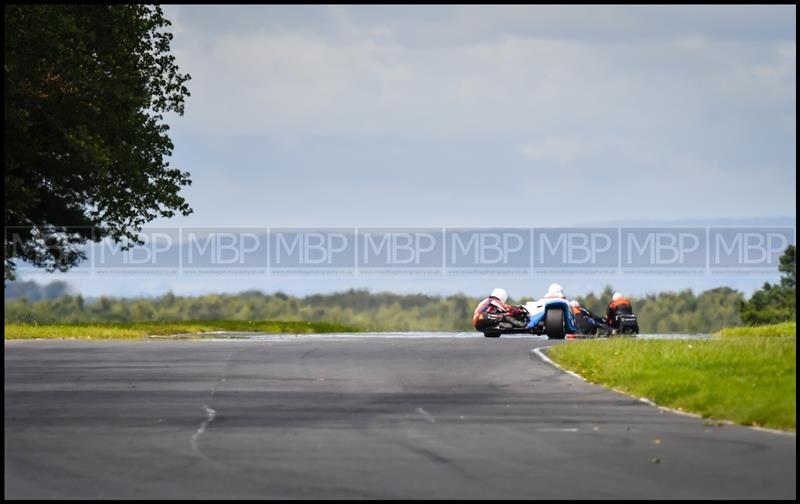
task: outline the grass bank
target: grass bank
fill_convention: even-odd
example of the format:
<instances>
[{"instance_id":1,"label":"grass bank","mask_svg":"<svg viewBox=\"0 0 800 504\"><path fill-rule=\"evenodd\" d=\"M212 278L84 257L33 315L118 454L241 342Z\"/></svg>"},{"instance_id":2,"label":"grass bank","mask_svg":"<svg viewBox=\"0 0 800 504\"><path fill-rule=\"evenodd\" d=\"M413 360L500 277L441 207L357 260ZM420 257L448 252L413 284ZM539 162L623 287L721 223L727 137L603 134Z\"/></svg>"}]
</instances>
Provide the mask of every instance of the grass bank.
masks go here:
<instances>
[{"instance_id":1,"label":"grass bank","mask_svg":"<svg viewBox=\"0 0 800 504\"><path fill-rule=\"evenodd\" d=\"M724 337L750 336L765 337L795 337L796 333L796 322L784 322L784 323L756 326L748 326L725 328L714 334Z\"/></svg>"},{"instance_id":2,"label":"grass bank","mask_svg":"<svg viewBox=\"0 0 800 504\"><path fill-rule=\"evenodd\" d=\"M4 327L4 339L62 338L67 339L141 339L151 335L164 335L188 333L197 333L217 331L280 333L299 334L345 332L359 332L358 328L337 324L321 322L286 321L249 321L216 320L210 321L131 322L48 324L6 323Z\"/></svg>"},{"instance_id":3,"label":"grass bank","mask_svg":"<svg viewBox=\"0 0 800 504\"><path fill-rule=\"evenodd\" d=\"M708 418L729 420L740 424L788 430L796 430L796 323L768 326L726 329L718 333L719 338L708 340L643 340L631 339L581 340L552 348L549 352L550 357L565 368L575 371L591 382L608 386L635 396L646 397L660 405L698 414Z\"/></svg>"}]
</instances>

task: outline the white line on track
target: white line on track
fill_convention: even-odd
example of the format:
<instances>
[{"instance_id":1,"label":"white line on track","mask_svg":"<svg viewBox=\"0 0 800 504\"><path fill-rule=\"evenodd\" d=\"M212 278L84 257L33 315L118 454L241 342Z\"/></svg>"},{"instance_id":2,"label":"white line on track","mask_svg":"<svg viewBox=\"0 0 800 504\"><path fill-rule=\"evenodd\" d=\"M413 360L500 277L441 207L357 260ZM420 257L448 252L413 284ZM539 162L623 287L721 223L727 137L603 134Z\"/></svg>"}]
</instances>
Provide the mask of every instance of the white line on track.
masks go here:
<instances>
[{"instance_id":1,"label":"white line on track","mask_svg":"<svg viewBox=\"0 0 800 504\"><path fill-rule=\"evenodd\" d=\"M208 425L215 419L216 415L216 411L205 405L202 406L207 416L207 418L202 422L200 426L194 434L191 439L191 446L194 451L198 451L198 440L200 436L204 433Z\"/></svg>"},{"instance_id":2,"label":"white line on track","mask_svg":"<svg viewBox=\"0 0 800 504\"><path fill-rule=\"evenodd\" d=\"M425 418L426 421L430 423L436 423L436 421L434 417L427 412L422 408L417 408L416 411Z\"/></svg>"}]
</instances>

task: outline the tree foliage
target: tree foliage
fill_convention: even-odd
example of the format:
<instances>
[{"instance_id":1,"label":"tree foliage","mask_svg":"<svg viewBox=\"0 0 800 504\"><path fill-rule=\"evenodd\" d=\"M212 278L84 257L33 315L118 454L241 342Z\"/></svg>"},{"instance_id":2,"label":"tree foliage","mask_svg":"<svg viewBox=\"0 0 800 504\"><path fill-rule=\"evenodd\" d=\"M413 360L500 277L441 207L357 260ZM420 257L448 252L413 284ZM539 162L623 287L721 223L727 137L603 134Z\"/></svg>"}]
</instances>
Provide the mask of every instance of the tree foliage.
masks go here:
<instances>
[{"instance_id":1,"label":"tree foliage","mask_svg":"<svg viewBox=\"0 0 800 504\"><path fill-rule=\"evenodd\" d=\"M789 245L779 261L779 271L781 275L780 284L773 285L766 282L762 288L754 293L749 301L741 303L740 309L742 321L747 324L765 324L796 320L796 254L794 245Z\"/></svg>"},{"instance_id":2,"label":"tree foliage","mask_svg":"<svg viewBox=\"0 0 800 504\"><path fill-rule=\"evenodd\" d=\"M778 269L781 274L781 285L795 290L796 284L796 251L794 245L789 245L786 250L779 260L779 265Z\"/></svg>"},{"instance_id":3,"label":"tree foliage","mask_svg":"<svg viewBox=\"0 0 800 504\"><path fill-rule=\"evenodd\" d=\"M171 167L167 161L173 148L163 116L166 112L183 113L189 75L180 72L170 51L170 24L159 7L140 5L5 5L5 87L5 278L13 278L16 260L24 260L49 270L67 270L85 257L82 250L86 241L109 237L125 245L137 242L142 225L157 217L192 212L187 203L177 192L190 183L189 174Z\"/></svg>"}]
</instances>

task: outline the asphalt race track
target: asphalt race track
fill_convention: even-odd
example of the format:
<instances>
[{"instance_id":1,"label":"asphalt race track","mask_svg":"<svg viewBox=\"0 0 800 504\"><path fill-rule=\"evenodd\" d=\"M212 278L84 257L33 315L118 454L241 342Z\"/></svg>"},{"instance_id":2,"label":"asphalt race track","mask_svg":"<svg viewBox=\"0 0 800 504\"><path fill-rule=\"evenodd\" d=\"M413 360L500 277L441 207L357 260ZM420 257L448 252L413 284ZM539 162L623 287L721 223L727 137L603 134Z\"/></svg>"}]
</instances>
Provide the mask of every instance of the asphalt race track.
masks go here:
<instances>
[{"instance_id":1,"label":"asphalt race track","mask_svg":"<svg viewBox=\"0 0 800 504\"><path fill-rule=\"evenodd\" d=\"M439 337L432 338L382 337L368 338L306 337L237 341L11 341L5 343L5 498L529 498L594 499L627 498L689 499L796 498L796 436L712 423L664 411L561 372L532 353L531 349L560 343L530 338Z\"/></svg>"}]
</instances>

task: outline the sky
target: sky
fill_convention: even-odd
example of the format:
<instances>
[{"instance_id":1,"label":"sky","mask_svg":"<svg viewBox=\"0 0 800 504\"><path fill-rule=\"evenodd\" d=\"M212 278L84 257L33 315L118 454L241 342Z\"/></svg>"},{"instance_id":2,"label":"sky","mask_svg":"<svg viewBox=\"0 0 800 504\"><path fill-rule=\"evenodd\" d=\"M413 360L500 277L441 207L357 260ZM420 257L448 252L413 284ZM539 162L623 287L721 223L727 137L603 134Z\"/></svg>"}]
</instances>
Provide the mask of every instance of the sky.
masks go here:
<instances>
[{"instance_id":1,"label":"sky","mask_svg":"<svg viewBox=\"0 0 800 504\"><path fill-rule=\"evenodd\" d=\"M193 184L182 192L195 211L189 216L153 222L163 226L279 227L382 226L578 226L646 222L794 222L796 203L796 6L164 6L173 31L172 51L181 70L192 75L185 115L166 117L175 146L171 164L191 173ZM36 276L36 280L63 278L88 295L156 295L171 290L184 295L255 288L301 294L353 288L444 294L460 291L478 295L504 282L513 296L543 291L551 279L432 279L244 280L136 279L125 282L71 274ZM638 293L689 287L701 290L727 284L750 293L768 278L569 278L561 282L576 294L610 284Z\"/></svg>"}]
</instances>

